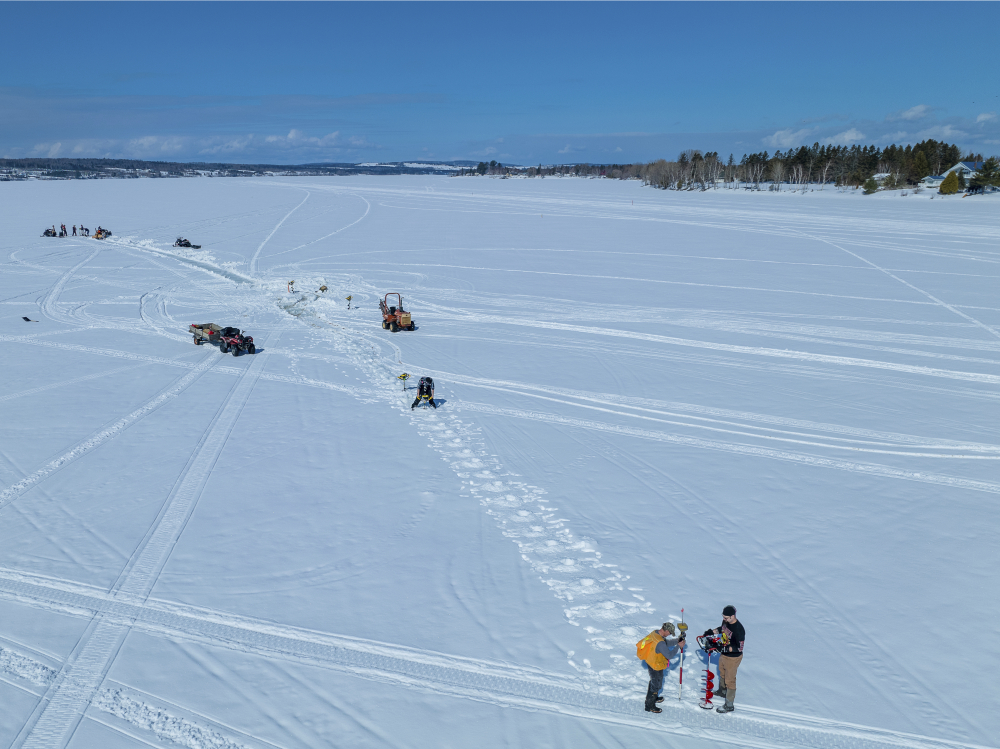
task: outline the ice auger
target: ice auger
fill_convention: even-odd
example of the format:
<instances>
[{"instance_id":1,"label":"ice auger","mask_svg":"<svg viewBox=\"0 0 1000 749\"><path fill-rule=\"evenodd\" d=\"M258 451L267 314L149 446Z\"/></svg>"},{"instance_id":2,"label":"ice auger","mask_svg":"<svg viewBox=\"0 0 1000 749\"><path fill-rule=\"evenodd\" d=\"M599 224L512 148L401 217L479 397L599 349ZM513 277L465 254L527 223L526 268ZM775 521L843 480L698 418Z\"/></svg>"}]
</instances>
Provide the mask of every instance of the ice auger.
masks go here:
<instances>
[{"instance_id":1,"label":"ice auger","mask_svg":"<svg viewBox=\"0 0 1000 749\"><path fill-rule=\"evenodd\" d=\"M701 650L706 654L705 685L705 696L703 701L699 702L699 706L705 709L711 709L714 707L712 700L713 693L715 689L713 672L711 668L711 655L716 652L721 652L722 646L722 635L700 635L696 639Z\"/></svg>"}]
</instances>

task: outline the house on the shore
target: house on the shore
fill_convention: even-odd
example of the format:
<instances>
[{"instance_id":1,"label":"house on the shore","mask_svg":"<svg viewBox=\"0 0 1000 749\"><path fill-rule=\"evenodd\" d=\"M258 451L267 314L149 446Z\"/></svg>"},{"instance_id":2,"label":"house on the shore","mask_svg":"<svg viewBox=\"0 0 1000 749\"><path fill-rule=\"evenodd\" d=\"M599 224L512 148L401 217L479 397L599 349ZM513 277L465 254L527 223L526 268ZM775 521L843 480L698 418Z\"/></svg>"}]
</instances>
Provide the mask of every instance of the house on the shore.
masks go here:
<instances>
[{"instance_id":1,"label":"house on the shore","mask_svg":"<svg viewBox=\"0 0 1000 749\"><path fill-rule=\"evenodd\" d=\"M943 173L942 179L952 172L956 172L958 176L963 178L967 181L977 172L982 168L984 162L977 162L969 161L967 162L960 162Z\"/></svg>"},{"instance_id":2,"label":"house on the shore","mask_svg":"<svg viewBox=\"0 0 1000 749\"><path fill-rule=\"evenodd\" d=\"M937 190L946 177L939 175L936 176L929 176L925 177L918 183L920 187Z\"/></svg>"}]
</instances>

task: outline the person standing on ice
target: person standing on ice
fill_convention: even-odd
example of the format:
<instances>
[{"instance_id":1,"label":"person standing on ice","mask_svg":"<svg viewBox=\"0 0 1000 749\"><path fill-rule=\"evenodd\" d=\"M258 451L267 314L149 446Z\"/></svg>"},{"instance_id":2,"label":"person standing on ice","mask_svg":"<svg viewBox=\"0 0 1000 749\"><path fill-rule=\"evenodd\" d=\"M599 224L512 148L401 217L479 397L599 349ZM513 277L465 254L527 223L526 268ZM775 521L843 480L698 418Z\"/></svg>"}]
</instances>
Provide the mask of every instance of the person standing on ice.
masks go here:
<instances>
[{"instance_id":1,"label":"person standing on ice","mask_svg":"<svg viewBox=\"0 0 1000 749\"><path fill-rule=\"evenodd\" d=\"M76 225L73 225L72 230L72 236L77 236L77 229Z\"/></svg>"},{"instance_id":2,"label":"person standing on ice","mask_svg":"<svg viewBox=\"0 0 1000 749\"><path fill-rule=\"evenodd\" d=\"M417 406L422 398L428 398L429 405L433 406L436 410L437 406L434 400L434 385L432 377L422 377L419 382L417 396L410 408L412 410Z\"/></svg>"},{"instance_id":3,"label":"person standing on ice","mask_svg":"<svg viewBox=\"0 0 1000 749\"><path fill-rule=\"evenodd\" d=\"M669 668L671 655L675 654L679 644L683 642L686 635L682 633L680 638L675 637L675 629L673 623L667 622L662 625L660 629L652 632L637 644L637 657L643 660L650 677L645 700L645 711L655 713L663 712L657 705L664 699L661 695L665 670Z\"/></svg>"},{"instance_id":4,"label":"person standing on ice","mask_svg":"<svg viewBox=\"0 0 1000 749\"><path fill-rule=\"evenodd\" d=\"M745 630L742 624L737 620L735 606L728 605L722 610L723 621L719 628L706 630L703 636L716 635L722 634L722 647L719 660L719 674L720 684L714 695L725 698L725 704L717 708L717 713L733 712L736 689L736 676L737 670L742 661L745 637Z\"/></svg>"}]
</instances>

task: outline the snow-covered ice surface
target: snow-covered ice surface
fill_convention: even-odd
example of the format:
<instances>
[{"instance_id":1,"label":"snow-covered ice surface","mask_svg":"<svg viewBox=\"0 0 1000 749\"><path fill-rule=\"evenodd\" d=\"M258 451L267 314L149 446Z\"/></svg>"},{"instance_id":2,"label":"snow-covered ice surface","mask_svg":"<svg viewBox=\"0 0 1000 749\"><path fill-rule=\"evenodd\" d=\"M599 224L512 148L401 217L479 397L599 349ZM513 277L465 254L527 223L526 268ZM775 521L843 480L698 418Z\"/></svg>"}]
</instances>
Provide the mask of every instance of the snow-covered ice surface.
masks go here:
<instances>
[{"instance_id":1,"label":"snow-covered ice surface","mask_svg":"<svg viewBox=\"0 0 1000 749\"><path fill-rule=\"evenodd\" d=\"M927 194L661 192L612 181L355 177L0 183L0 351L0 747L217 747L716 746L889 747L996 746L1000 723L991 676L1000 666L996 636L1000 461L1000 202L992 198L929 200ZM695 633L716 625L730 602L748 631L734 715L698 709L701 664L689 647L682 700L677 700L678 664L671 664L662 716L641 710L646 678L633 646L656 625L684 614ZM191 342L190 322L236 325L255 337L259 353L234 358ZM393 334L380 328L377 300L388 291L401 292L418 330ZM434 376L440 409L411 411L401 374ZM53 221L112 228L111 240L38 238ZM204 248L172 248L178 234Z\"/></svg>"}]
</instances>

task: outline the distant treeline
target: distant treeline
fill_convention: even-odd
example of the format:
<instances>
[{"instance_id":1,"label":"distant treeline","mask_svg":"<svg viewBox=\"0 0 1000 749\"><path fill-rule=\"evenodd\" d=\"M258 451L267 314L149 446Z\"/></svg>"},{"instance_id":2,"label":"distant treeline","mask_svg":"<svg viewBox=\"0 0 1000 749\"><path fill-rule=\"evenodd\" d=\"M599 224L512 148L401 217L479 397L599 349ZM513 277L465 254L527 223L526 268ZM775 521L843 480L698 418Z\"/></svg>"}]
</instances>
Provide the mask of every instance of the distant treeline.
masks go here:
<instances>
[{"instance_id":1,"label":"distant treeline","mask_svg":"<svg viewBox=\"0 0 1000 749\"><path fill-rule=\"evenodd\" d=\"M435 166L447 165L458 167L470 165L474 162L398 162L361 164L347 163L316 163L296 165L254 164L239 164L208 162L193 163L103 158L13 158L0 160L0 179L21 178L27 175L40 175L44 178L71 179L121 177L125 178L150 177L183 177L207 175L218 176L311 175L396 174L427 174L440 172Z\"/></svg>"},{"instance_id":2,"label":"distant treeline","mask_svg":"<svg viewBox=\"0 0 1000 749\"><path fill-rule=\"evenodd\" d=\"M593 165L585 164L529 167L506 167L496 162L483 163L466 174L517 174L530 177L561 176L588 176L621 179L639 179L650 185L665 189L700 189L721 184L740 184L757 188L762 184L825 184L861 186L870 178L880 174L879 183L886 188L915 185L926 176L940 174L960 161L984 161L982 154L963 154L957 145L929 139L913 145L887 147L822 145L817 142L811 147L746 154L737 162L731 153L726 160L714 151L686 150L675 161L659 160L647 163Z\"/></svg>"}]
</instances>

